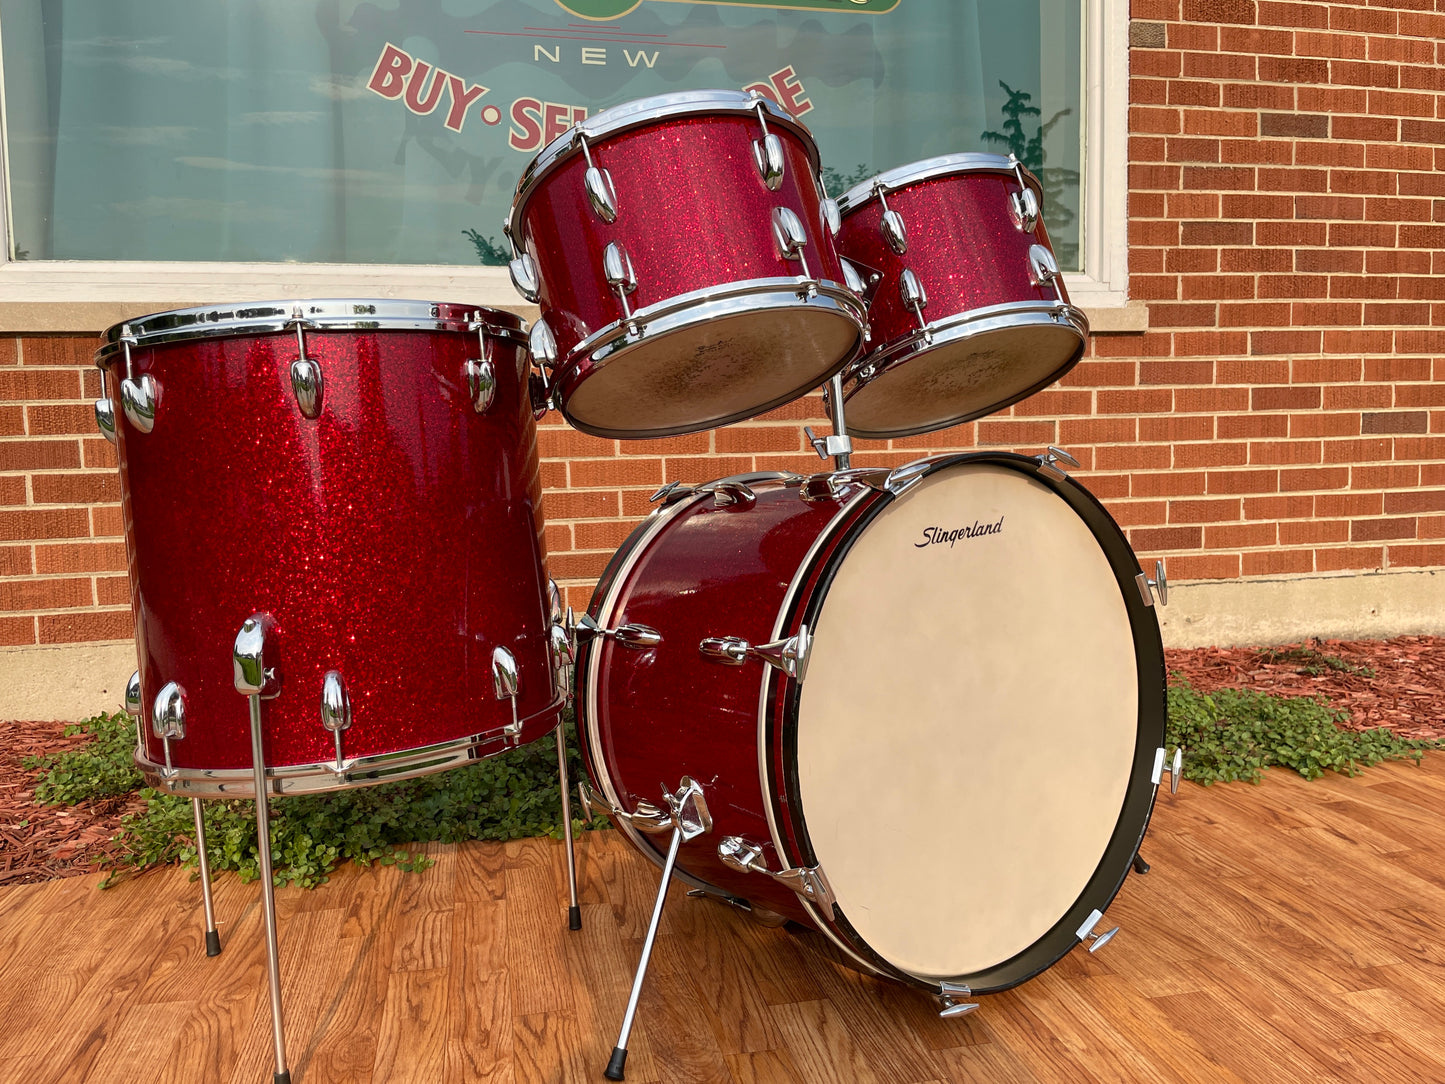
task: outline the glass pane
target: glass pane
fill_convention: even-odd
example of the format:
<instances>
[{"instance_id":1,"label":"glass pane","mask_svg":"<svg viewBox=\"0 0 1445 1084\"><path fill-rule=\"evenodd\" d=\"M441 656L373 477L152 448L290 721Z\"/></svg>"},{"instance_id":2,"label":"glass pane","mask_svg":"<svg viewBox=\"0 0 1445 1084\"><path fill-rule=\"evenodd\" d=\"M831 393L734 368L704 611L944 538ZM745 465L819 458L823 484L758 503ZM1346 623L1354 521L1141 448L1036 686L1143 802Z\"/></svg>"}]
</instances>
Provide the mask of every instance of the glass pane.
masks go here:
<instances>
[{"instance_id":1,"label":"glass pane","mask_svg":"<svg viewBox=\"0 0 1445 1084\"><path fill-rule=\"evenodd\" d=\"M505 262L500 228L518 175L538 148L576 119L629 99L687 89L760 86L797 113L815 133L833 193L883 170L934 155L962 151L1016 152L1046 183L1045 217L1062 265L1078 268L1082 0L795 0L789 5L643 0L409 0L404 5L336 0L0 0L13 252L20 259L270 261L463 264Z\"/></svg>"}]
</instances>

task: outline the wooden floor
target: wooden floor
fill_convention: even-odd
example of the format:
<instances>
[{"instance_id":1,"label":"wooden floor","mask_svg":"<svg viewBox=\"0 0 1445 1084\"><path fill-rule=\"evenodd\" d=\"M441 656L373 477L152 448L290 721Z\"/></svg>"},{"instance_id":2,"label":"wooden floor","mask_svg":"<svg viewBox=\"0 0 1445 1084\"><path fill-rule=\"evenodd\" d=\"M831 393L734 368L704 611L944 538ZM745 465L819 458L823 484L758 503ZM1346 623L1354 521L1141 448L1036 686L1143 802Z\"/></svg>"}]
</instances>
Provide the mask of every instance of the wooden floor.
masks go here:
<instances>
[{"instance_id":1,"label":"wooden floor","mask_svg":"<svg viewBox=\"0 0 1445 1084\"><path fill-rule=\"evenodd\" d=\"M970 1017L942 1021L928 996L840 969L815 948L814 935L761 927L724 904L671 895L627 1064L629 1081L1007 1082L1164 1081L1445 1081L1445 754L1430 754L1423 766L1395 765L1310 783L1276 770L1262 786L1184 787L1177 799L1162 797L1145 851L1154 872L1130 879L1107 917L1124 931L1095 957L1079 949L1023 988L988 997ZM321 890L279 892L289 1052L295 1082L598 1081L615 1037L655 885L655 871L610 832L588 834L581 849L585 930L565 930L563 850L550 841L434 847L437 865L423 874L347 869ZM198 886L169 869L99 892L95 876L0 890L0 1081L269 1082L272 1055L258 889L225 875L216 884L224 954L204 957Z\"/></svg>"}]
</instances>

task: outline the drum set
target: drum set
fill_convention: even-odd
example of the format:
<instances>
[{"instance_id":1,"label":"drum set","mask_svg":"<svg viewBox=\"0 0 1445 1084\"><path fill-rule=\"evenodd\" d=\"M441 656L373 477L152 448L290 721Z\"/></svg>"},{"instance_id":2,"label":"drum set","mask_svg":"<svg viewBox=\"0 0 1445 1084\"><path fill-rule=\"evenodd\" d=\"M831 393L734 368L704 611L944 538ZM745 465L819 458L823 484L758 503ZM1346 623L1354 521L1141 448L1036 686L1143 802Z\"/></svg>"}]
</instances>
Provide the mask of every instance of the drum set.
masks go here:
<instances>
[{"instance_id":1,"label":"drum set","mask_svg":"<svg viewBox=\"0 0 1445 1084\"><path fill-rule=\"evenodd\" d=\"M653 97L600 112L546 146L521 177L507 225L512 283L542 314L529 330L506 311L412 300L325 300L208 306L154 314L108 329L96 357L104 381L96 421L118 449L139 664L125 697L137 724L137 761L152 785L193 798L209 956L219 953L201 811L207 797L256 799L277 1083L288 1082L266 797L360 786L448 769L556 734L573 930L580 928L562 711L572 701L589 779L578 786L588 812L604 812L663 875L607 1078L618 1080L667 889L674 876L773 925L790 919L821 932L857 969L929 990L949 1017L977 1009L969 996L1022 983L1084 940L1093 952L1115 934L1099 925L1137 855L1162 779L1179 785L1180 752L1166 765L1164 656L1153 606L1168 599L1162 563L1149 579L1105 508L1065 472L1067 452L942 454L890 470L852 468L850 433L882 438L923 433L988 415L1052 383L1076 364L1088 337L1086 317L1070 303L1043 225L1040 183L1012 157L959 153L892 170L830 199L810 132L766 97L720 90ZM535 421L553 408L585 433L634 439L696 432L754 416L822 386L834 432L808 438L833 468L809 475L770 471L660 488L655 510L613 556L584 615L573 615L546 574Z\"/></svg>"}]
</instances>

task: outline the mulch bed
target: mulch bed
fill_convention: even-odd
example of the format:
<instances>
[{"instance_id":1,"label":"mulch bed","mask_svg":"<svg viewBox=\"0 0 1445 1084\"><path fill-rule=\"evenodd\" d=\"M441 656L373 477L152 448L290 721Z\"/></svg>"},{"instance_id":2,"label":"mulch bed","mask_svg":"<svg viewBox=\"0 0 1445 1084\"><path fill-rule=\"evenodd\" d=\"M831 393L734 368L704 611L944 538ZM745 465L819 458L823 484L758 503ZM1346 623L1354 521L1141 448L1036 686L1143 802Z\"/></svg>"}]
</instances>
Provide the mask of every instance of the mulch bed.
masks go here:
<instances>
[{"instance_id":1,"label":"mulch bed","mask_svg":"<svg viewBox=\"0 0 1445 1084\"><path fill-rule=\"evenodd\" d=\"M1168 650L1167 659L1172 681L1186 680L1201 693L1235 687L1282 696L1313 696L1349 713L1344 725L1358 731L1383 726L1408 739L1445 739L1445 638L1416 636L1380 641L1311 640L1303 644L1274 648L1208 648ZM25 757L57 752L83 744L85 736L64 736L62 722L0 722L0 885L29 883L93 872L117 851L112 839L124 814L143 808L136 796L97 801L64 808L36 806L33 801L35 775L21 767Z\"/></svg>"}]
</instances>

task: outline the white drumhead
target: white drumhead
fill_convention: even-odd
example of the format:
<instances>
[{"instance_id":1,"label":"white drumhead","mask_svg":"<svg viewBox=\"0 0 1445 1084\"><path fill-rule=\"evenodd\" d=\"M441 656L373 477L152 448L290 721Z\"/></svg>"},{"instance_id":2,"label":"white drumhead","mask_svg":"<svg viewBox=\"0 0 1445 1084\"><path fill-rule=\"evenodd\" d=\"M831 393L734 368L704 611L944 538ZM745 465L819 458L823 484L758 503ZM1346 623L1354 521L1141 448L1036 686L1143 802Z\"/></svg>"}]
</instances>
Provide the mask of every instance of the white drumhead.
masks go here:
<instances>
[{"instance_id":1,"label":"white drumhead","mask_svg":"<svg viewBox=\"0 0 1445 1084\"><path fill-rule=\"evenodd\" d=\"M882 511L865 529L842 561L816 618L813 647L799 702L796 767L801 808L809 840L847 921L873 951L900 969L926 980L962 976L999 964L1032 946L1067 913L1097 869L1120 817L1135 753L1139 706L1135 648L1119 583L1091 531L1062 498L1033 478L995 464L967 464L940 469Z\"/></svg>"}]
</instances>

